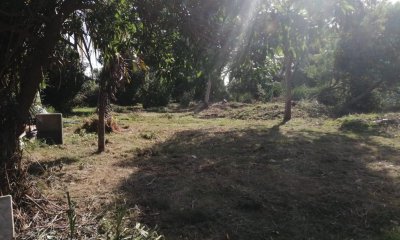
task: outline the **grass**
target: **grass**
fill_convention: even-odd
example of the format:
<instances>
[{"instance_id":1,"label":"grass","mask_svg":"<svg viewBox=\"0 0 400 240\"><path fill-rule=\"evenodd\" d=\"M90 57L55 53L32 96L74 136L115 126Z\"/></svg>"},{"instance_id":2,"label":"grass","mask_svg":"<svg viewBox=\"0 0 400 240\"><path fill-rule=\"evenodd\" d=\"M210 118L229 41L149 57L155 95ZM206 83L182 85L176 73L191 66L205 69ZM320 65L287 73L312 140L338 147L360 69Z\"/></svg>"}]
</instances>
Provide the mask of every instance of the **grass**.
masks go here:
<instances>
[{"instance_id":1,"label":"grass","mask_svg":"<svg viewBox=\"0 0 400 240\"><path fill-rule=\"evenodd\" d=\"M124 131L107 135L107 152L97 155L96 136L92 134L73 134L81 123L72 121L65 128L65 145L56 147L39 144L26 157L47 166L45 172L31 176L50 199L62 199L66 190L70 192L77 204L75 209L78 215L107 216L107 210L121 202L134 212L127 217L133 229L136 222L141 222L152 228L158 226L158 231L168 239L399 239L400 206L399 191L400 164L399 159L400 148L399 129L397 125L382 126L372 121L388 116L372 115L353 115L334 120L325 115L313 115L303 108L295 109L297 117L283 126L279 125L279 117L259 118L269 109L280 112L274 104L259 106L255 105L237 106L205 112L195 115L189 112L140 112L120 111L114 115ZM246 108L239 119L235 117L240 108ZM72 119L83 121L83 116L71 116L67 121ZM400 114L392 113L389 118L399 118ZM77 231L84 235L84 227L78 227ZM59 162L63 162L63 168L59 168ZM51 177L51 184L45 181Z\"/></svg>"}]
</instances>

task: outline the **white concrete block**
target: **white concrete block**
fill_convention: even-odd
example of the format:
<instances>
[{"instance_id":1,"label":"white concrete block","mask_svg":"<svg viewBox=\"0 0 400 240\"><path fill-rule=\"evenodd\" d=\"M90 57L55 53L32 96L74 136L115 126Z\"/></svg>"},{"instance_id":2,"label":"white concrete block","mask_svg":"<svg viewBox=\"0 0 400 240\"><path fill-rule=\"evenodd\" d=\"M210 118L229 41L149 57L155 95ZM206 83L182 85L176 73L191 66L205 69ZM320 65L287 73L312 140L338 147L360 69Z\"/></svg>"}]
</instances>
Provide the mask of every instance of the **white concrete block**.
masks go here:
<instances>
[{"instance_id":1,"label":"white concrete block","mask_svg":"<svg viewBox=\"0 0 400 240\"><path fill-rule=\"evenodd\" d=\"M12 240L15 234L14 233L14 223L12 205L12 197L10 196L3 196L1 197L0 198L0 239L3 240Z\"/></svg>"}]
</instances>

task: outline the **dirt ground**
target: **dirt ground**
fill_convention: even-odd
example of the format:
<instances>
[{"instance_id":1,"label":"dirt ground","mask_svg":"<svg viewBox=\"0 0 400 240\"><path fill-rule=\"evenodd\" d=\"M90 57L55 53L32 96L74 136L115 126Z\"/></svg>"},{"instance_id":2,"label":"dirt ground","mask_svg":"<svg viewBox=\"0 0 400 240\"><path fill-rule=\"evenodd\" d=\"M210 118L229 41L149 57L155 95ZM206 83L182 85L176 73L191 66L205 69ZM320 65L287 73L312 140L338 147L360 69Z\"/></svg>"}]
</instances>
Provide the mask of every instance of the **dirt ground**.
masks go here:
<instances>
[{"instance_id":1,"label":"dirt ground","mask_svg":"<svg viewBox=\"0 0 400 240\"><path fill-rule=\"evenodd\" d=\"M212 109L194 116L191 112L181 113L156 113L127 111L122 113L115 113L115 118L121 127L121 131L107 135L107 151L101 155L96 153L96 135L87 133L74 133L86 118L78 114L65 119L65 144L61 146L49 145L36 142L29 145L25 152L26 159L31 162L30 174L35 186L49 199L65 207L65 191L69 192L77 206L80 239L96 239L104 219L120 205L129 208L128 221L132 223L139 222L155 229L167 239L315 239L399 239L400 207L399 177L400 173L400 126L379 126L372 121L386 117L382 115L354 115L335 120L319 114L300 113L286 125L279 125L279 115L269 118L254 117L255 113L278 108L272 105L266 106L241 105L232 107ZM65 217L60 216L59 220L51 222L41 230L54 233L65 231ZM344 123L362 121L368 124L362 128L343 128ZM391 114L392 119L400 114Z\"/></svg>"}]
</instances>

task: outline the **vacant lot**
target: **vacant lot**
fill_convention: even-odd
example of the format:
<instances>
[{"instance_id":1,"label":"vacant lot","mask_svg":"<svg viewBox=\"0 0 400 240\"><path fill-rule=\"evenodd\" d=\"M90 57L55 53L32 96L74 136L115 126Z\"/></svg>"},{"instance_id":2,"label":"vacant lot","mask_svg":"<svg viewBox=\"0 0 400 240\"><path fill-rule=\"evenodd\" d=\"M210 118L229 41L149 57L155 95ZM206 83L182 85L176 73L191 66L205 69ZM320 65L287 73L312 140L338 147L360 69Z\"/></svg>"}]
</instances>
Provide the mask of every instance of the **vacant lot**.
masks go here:
<instances>
[{"instance_id":1,"label":"vacant lot","mask_svg":"<svg viewBox=\"0 0 400 240\"><path fill-rule=\"evenodd\" d=\"M25 158L32 162L30 172L36 187L49 199L65 208L65 192L69 191L77 205L78 231L80 238L95 238L119 206L125 205L128 209L126 224L140 222L152 228L157 227L157 231L168 239L399 239L400 207L399 177L400 173L400 133L397 121L374 121L383 118L398 119L400 114L347 116L339 119L333 119L308 112L297 105L297 118L284 125L279 124L281 106L251 105L236 105L229 107L221 107L195 115L190 112L145 112L127 108L118 108L118 113L113 114L122 130L107 135L107 152L102 154L96 154L96 134L75 131L91 113L89 108L77 110L75 115L65 119L65 144L61 146L47 145L36 142L28 144ZM60 212L59 217L40 229L54 235L67 229L65 218Z\"/></svg>"}]
</instances>

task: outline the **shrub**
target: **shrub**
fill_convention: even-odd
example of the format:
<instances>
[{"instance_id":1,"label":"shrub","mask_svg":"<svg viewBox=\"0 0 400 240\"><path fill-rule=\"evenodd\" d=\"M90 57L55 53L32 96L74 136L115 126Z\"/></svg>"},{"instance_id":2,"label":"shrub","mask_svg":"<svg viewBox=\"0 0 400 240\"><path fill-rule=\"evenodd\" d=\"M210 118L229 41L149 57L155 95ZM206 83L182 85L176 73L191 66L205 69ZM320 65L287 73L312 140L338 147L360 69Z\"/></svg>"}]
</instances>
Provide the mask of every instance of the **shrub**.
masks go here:
<instances>
[{"instance_id":1,"label":"shrub","mask_svg":"<svg viewBox=\"0 0 400 240\"><path fill-rule=\"evenodd\" d=\"M163 79L159 78L156 77L155 74L150 74L150 77L147 78L146 81L141 90L141 100L144 108L167 106L170 100L170 92L166 83L163 82Z\"/></svg>"},{"instance_id":2,"label":"shrub","mask_svg":"<svg viewBox=\"0 0 400 240\"><path fill-rule=\"evenodd\" d=\"M52 63L49 68L46 74L46 87L41 91L43 104L52 106L58 111L65 113L70 112L74 106L73 101L75 97L80 91L83 85L89 79L84 74L84 68L80 61L79 54L73 49L59 44L56 48L64 53L66 60L63 64Z\"/></svg>"},{"instance_id":3,"label":"shrub","mask_svg":"<svg viewBox=\"0 0 400 240\"><path fill-rule=\"evenodd\" d=\"M372 92L360 100L350 105L345 105L347 104L343 105L349 109L344 109L344 111L360 113L367 113L381 110L382 108L382 99L378 94L377 92ZM353 99L351 99L347 101L351 101Z\"/></svg>"},{"instance_id":4,"label":"shrub","mask_svg":"<svg viewBox=\"0 0 400 240\"><path fill-rule=\"evenodd\" d=\"M244 93L239 95L238 100L240 102L247 103L251 103L254 99L254 98L252 94L248 92L246 92Z\"/></svg>"},{"instance_id":5,"label":"shrub","mask_svg":"<svg viewBox=\"0 0 400 240\"><path fill-rule=\"evenodd\" d=\"M306 85L302 85L293 89L293 100L297 101L301 100L312 99L317 95L318 89L316 88L312 88L306 86Z\"/></svg>"},{"instance_id":6,"label":"shrub","mask_svg":"<svg viewBox=\"0 0 400 240\"><path fill-rule=\"evenodd\" d=\"M88 81L83 84L81 89L75 97L73 101L73 105L76 106L88 106L93 107L97 106L98 95L99 87L95 80L91 80L89 81Z\"/></svg>"},{"instance_id":7,"label":"shrub","mask_svg":"<svg viewBox=\"0 0 400 240\"><path fill-rule=\"evenodd\" d=\"M340 130L344 131L348 131L358 133L365 132L369 130L370 129L370 125L366 120L360 119L347 119L341 124L340 129Z\"/></svg>"},{"instance_id":8,"label":"shrub","mask_svg":"<svg viewBox=\"0 0 400 240\"><path fill-rule=\"evenodd\" d=\"M192 102L193 97L193 93L191 92L185 92L182 96L180 100L180 105L183 107L189 107L191 100Z\"/></svg>"},{"instance_id":9,"label":"shrub","mask_svg":"<svg viewBox=\"0 0 400 240\"><path fill-rule=\"evenodd\" d=\"M333 89L333 88L326 86L320 88L318 93L317 94L317 100L321 103L328 106L333 106L338 105L341 99L338 92Z\"/></svg>"}]
</instances>

